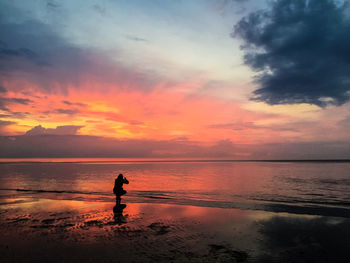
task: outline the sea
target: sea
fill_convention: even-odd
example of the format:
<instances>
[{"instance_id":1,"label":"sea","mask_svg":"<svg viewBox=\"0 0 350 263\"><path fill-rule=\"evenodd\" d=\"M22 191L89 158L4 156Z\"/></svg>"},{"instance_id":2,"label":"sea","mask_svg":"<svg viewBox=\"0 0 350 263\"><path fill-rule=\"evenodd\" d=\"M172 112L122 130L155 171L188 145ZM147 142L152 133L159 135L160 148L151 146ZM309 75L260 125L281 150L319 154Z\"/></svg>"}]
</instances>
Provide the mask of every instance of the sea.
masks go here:
<instances>
[{"instance_id":1,"label":"sea","mask_svg":"<svg viewBox=\"0 0 350 263\"><path fill-rule=\"evenodd\" d=\"M115 202L115 197L112 192L115 177L121 173L131 182L123 187L127 192L122 201L128 203L157 203L224 208L232 208L303 214L343 217L350 218L350 162L346 161L242 161L220 160L185 160L95 159L2 159L0 163L0 205L8 205L16 203L29 203L42 198L54 200L75 200L89 202Z\"/></svg>"}]
</instances>

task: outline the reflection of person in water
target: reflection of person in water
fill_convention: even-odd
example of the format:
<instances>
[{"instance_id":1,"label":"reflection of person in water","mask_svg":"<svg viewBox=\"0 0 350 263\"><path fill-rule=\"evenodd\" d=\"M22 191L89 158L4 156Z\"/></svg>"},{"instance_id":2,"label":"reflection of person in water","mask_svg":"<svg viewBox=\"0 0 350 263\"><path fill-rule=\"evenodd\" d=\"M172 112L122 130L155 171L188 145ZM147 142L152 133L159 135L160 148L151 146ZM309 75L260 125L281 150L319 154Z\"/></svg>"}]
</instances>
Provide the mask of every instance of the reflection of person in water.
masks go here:
<instances>
[{"instance_id":1,"label":"reflection of person in water","mask_svg":"<svg viewBox=\"0 0 350 263\"><path fill-rule=\"evenodd\" d=\"M127 193L128 192L123 189L123 184L129 184L129 181L121 174L120 173L116 179L115 178L115 182L114 186L113 191L116 196L116 201L117 205L120 204L121 198L121 196Z\"/></svg>"},{"instance_id":2,"label":"reflection of person in water","mask_svg":"<svg viewBox=\"0 0 350 263\"><path fill-rule=\"evenodd\" d=\"M124 204L119 204L115 203L117 204L113 207L114 218L115 222L119 225L126 223L126 216L123 215L123 211L126 207L128 205Z\"/></svg>"}]
</instances>

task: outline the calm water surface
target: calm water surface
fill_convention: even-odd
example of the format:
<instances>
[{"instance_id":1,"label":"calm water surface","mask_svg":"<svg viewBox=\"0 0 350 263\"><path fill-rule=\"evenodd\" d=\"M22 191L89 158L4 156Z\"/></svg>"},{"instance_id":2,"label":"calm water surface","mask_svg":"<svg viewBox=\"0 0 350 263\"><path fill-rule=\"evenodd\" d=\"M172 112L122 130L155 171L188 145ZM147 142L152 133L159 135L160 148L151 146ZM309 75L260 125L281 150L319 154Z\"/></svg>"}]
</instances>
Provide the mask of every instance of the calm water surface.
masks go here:
<instances>
[{"instance_id":1,"label":"calm water surface","mask_svg":"<svg viewBox=\"0 0 350 263\"><path fill-rule=\"evenodd\" d=\"M112 162L96 162L91 161L79 163L46 162L38 163L0 163L0 204L7 204L13 202L27 202L38 198L97 201L111 201L115 199L112 193L115 175L122 172L131 183L124 188L129 192L125 197L126 202L149 202L168 203L229 208L256 209L271 211L350 217L350 163L342 162L222 162L215 161L197 162L130 162L126 161Z\"/></svg>"}]
</instances>

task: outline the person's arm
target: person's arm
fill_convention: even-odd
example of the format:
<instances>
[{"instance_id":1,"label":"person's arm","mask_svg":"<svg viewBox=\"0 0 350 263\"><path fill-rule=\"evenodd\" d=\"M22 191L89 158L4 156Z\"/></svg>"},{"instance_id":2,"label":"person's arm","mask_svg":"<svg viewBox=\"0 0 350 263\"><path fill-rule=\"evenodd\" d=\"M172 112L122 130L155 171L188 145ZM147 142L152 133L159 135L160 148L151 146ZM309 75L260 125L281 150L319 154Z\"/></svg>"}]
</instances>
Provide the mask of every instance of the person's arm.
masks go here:
<instances>
[{"instance_id":1,"label":"person's arm","mask_svg":"<svg viewBox=\"0 0 350 263\"><path fill-rule=\"evenodd\" d=\"M129 182L124 176L124 182L125 184L129 184Z\"/></svg>"}]
</instances>

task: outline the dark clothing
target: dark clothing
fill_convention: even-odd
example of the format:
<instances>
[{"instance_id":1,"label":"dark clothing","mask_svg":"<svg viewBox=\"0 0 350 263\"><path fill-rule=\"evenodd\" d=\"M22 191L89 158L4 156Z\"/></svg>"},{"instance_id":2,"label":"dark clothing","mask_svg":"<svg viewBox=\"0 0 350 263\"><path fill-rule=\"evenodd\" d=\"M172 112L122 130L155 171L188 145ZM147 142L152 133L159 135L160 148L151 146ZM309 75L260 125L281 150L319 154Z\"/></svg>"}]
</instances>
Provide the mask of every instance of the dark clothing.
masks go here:
<instances>
[{"instance_id":1,"label":"dark clothing","mask_svg":"<svg viewBox=\"0 0 350 263\"><path fill-rule=\"evenodd\" d=\"M127 191L121 188L122 189L113 189L114 194L117 196L121 196L127 193Z\"/></svg>"},{"instance_id":2,"label":"dark clothing","mask_svg":"<svg viewBox=\"0 0 350 263\"><path fill-rule=\"evenodd\" d=\"M115 184L113 189L113 193L118 196L124 195L126 192L123 188L123 184L129 184L129 181L124 177L119 177L115 179Z\"/></svg>"}]
</instances>

